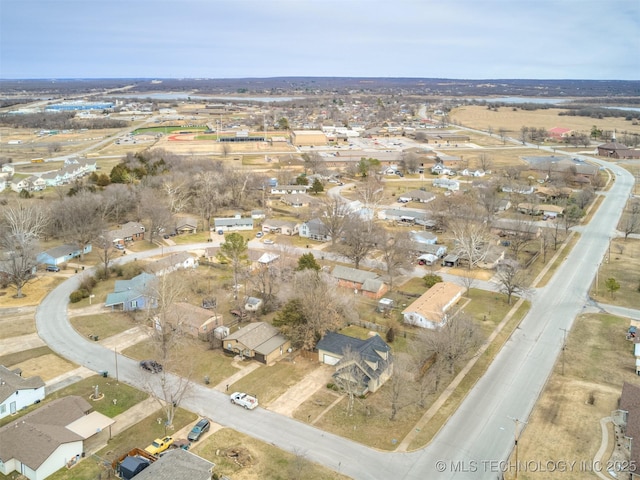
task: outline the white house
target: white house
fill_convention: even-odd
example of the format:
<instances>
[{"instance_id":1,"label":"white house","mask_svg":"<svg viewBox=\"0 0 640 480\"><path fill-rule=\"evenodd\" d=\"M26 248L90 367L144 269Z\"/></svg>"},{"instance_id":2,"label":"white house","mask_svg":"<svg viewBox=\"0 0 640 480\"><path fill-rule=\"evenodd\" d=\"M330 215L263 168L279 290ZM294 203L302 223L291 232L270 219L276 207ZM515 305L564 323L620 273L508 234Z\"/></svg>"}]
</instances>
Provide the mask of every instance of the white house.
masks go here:
<instances>
[{"instance_id":1,"label":"white house","mask_svg":"<svg viewBox=\"0 0 640 480\"><path fill-rule=\"evenodd\" d=\"M273 186L270 191L272 195L292 194L296 194L307 193L310 187L307 185L279 185L277 186Z\"/></svg>"},{"instance_id":2,"label":"white house","mask_svg":"<svg viewBox=\"0 0 640 480\"><path fill-rule=\"evenodd\" d=\"M178 252L155 261L148 265L147 264L146 270L157 276L161 276L179 269L197 268L199 264L198 259L187 252Z\"/></svg>"},{"instance_id":3,"label":"white house","mask_svg":"<svg viewBox=\"0 0 640 480\"><path fill-rule=\"evenodd\" d=\"M219 232L247 230L252 230L254 227L254 219L251 217L246 218L242 218L240 214L236 214L234 217L228 218L214 218L214 230Z\"/></svg>"},{"instance_id":4,"label":"white house","mask_svg":"<svg viewBox=\"0 0 640 480\"><path fill-rule=\"evenodd\" d=\"M39 376L24 378L18 373L10 370L3 366L0 366L0 419L13 414L22 409L32 405L41 401L45 398L45 384Z\"/></svg>"},{"instance_id":5,"label":"white house","mask_svg":"<svg viewBox=\"0 0 640 480\"><path fill-rule=\"evenodd\" d=\"M442 326L447 322L448 318L447 312L455 305L462 296L465 289L460 286L450 282L443 282L435 284L411 304L402 312L405 323L424 328L435 329Z\"/></svg>"},{"instance_id":6,"label":"white house","mask_svg":"<svg viewBox=\"0 0 640 480\"><path fill-rule=\"evenodd\" d=\"M445 188L451 191L458 191L460 187L460 183L458 181L445 178L438 178L433 180L433 186L440 188Z\"/></svg>"},{"instance_id":7,"label":"white house","mask_svg":"<svg viewBox=\"0 0 640 480\"><path fill-rule=\"evenodd\" d=\"M108 441L109 428L115 421L97 412L91 412L93 406L80 396L68 396L50 402L12 422L0 428L0 473L6 476L16 471L31 480L43 480L62 468L71 466L81 459L85 448L84 441L90 439L98 444Z\"/></svg>"}]
</instances>

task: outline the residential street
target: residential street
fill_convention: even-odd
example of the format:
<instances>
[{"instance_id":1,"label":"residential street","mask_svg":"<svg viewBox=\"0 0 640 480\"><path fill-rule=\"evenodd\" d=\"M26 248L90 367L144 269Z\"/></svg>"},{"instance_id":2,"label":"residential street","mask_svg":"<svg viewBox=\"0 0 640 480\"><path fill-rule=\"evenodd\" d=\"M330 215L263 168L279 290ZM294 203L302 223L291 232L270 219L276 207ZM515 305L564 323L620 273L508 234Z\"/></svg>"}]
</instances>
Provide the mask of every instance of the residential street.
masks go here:
<instances>
[{"instance_id":1,"label":"residential street","mask_svg":"<svg viewBox=\"0 0 640 480\"><path fill-rule=\"evenodd\" d=\"M547 379L563 343L563 329L570 328L575 317L588 305L588 290L600 261L606 250L632 186L633 177L627 173L619 176L590 224L585 226L578 242L547 286L535 292L531 310L486 373L469 394L461 406L428 447L414 453L384 453L363 446L262 408L247 412L230 404L226 394L197 385L182 403L184 407L224 425L288 450L302 453L308 458L354 478L363 479L393 478L400 479L497 478L497 473L489 462L498 462L507 459L513 445L515 420L526 421ZM137 363L77 334L68 322L66 308L69 295L81 283L79 274L59 286L45 298L36 313L37 328L42 339L56 352L68 359L96 371L108 370L112 377L116 371L120 380L135 385L143 384L148 375L139 370ZM158 249L119 257L120 262L157 255ZM165 253L182 250L204 249L212 243L163 248ZM475 471L461 470L454 471L454 466L470 466L473 461L478 467Z\"/></svg>"}]
</instances>

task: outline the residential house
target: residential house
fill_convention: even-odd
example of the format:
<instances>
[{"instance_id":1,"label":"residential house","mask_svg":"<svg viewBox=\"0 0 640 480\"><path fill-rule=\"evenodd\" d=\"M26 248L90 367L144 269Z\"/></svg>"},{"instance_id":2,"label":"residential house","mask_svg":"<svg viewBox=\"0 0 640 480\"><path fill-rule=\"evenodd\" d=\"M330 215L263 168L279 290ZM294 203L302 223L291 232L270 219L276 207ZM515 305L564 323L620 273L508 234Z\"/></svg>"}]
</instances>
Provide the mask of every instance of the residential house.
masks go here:
<instances>
[{"instance_id":1,"label":"residential house","mask_svg":"<svg viewBox=\"0 0 640 480\"><path fill-rule=\"evenodd\" d=\"M317 343L318 358L321 363L335 366L333 377L341 380L354 382L360 389L357 393L363 395L369 392L376 392L391 376L393 372L393 357L389 345L378 335L374 335L364 340L337 333L329 332Z\"/></svg>"},{"instance_id":2,"label":"residential house","mask_svg":"<svg viewBox=\"0 0 640 480\"><path fill-rule=\"evenodd\" d=\"M124 311L136 311L148 307L155 308L156 300L152 295L152 290L158 278L148 273L144 272L139 275L129 280L116 280L113 292L108 294L105 303L105 307L111 307L113 311L116 309Z\"/></svg>"},{"instance_id":3,"label":"residential house","mask_svg":"<svg viewBox=\"0 0 640 480\"><path fill-rule=\"evenodd\" d=\"M444 188L450 191L458 191L460 187L460 183L456 180L449 179L445 178L438 178L433 180L433 187Z\"/></svg>"},{"instance_id":4,"label":"residential house","mask_svg":"<svg viewBox=\"0 0 640 480\"><path fill-rule=\"evenodd\" d=\"M215 464L189 451L180 448L176 448L167 451L154 462L133 477L133 480L211 480L213 476L213 470Z\"/></svg>"},{"instance_id":5,"label":"residential house","mask_svg":"<svg viewBox=\"0 0 640 480\"><path fill-rule=\"evenodd\" d=\"M561 199L565 199L570 197L573 191L570 187L538 186L535 192L536 196L542 199L547 202L552 202Z\"/></svg>"},{"instance_id":6,"label":"residential house","mask_svg":"<svg viewBox=\"0 0 640 480\"><path fill-rule=\"evenodd\" d=\"M280 255L270 252L265 252L257 259L257 263L259 267L264 267L269 265L273 263L280 258Z\"/></svg>"},{"instance_id":7,"label":"residential house","mask_svg":"<svg viewBox=\"0 0 640 480\"><path fill-rule=\"evenodd\" d=\"M199 264L197 258L187 252L177 252L165 257L164 257L146 265L145 270L157 276L161 276L180 269L192 269L197 268Z\"/></svg>"},{"instance_id":8,"label":"residential house","mask_svg":"<svg viewBox=\"0 0 640 480\"><path fill-rule=\"evenodd\" d=\"M66 244L44 251L37 255L37 260L39 264L55 265L59 265L63 263L68 262L92 251L92 246L89 244L82 247L72 244Z\"/></svg>"},{"instance_id":9,"label":"residential house","mask_svg":"<svg viewBox=\"0 0 640 480\"><path fill-rule=\"evenodd\" d=\"M299 233L300 223L293 221L272 219L268 219L263 221L262 228L263 233L278 233L284 235L291 236L295 235Z\"/></svg>"},{"instance_id":10,"label":"residential house","mask_svg":"<svg viewBox=\"0 0 640 480\"><path fill-rule=\"evenodd\" d=\"M628 445L630 450L629 461L631 465L637 465L640 460L640 430L640 386L624 381L619 402L619 409L613 417L617 419L616 423L621 427L625 440L625 446ZM631 470L629 478L633 480L640 478L640 472Z\"/></svg>"},{"instance_id":11,"label":"residential house","mask_svg":"<svg viewBox=\"0 0 640 480\"><path fill-rule=\"evenodd\" d=\"M499 212L503 212L510 209L512 205L509 199L501 199L498 203L497 207L497 211Z\"/></svg>"},{"instance_id":12,"label":"residential house","mask_svg":"<svg viewBox=\"0 0 640 480\"><path fill-rule=\"evenodd\" d=\"M168 307L165 317L168 323L181 332L195 338L206 340L209 334L216 328L223 325L222 316L207 309L184 302L176 302Z\"/></svg>"},{"instance_id":13,"label":"residential house","mask_svg":"<svg viewBox=\"0 0 640 480\"><path fill-rule=\"evenodd\" d=\"M452 173L450 168L444 166L444 164L440 163L436 163L431 169L431 173L440 175L441 174L445 175L449 175Z\"/></svg>"},{"instance_id":14,"label":"residential house","mask_svg":"<svg viewBox=\"0 0 640 480\"><path fill-rule=\"evenodd\" d=\"M0 419L13 414L20 410L29 406L41 402L45 397L45 382L38 376L23 378L19 370L10 370L5 367L0 365Z\"/></svg>"},{"instance_id":15,"label":"residential house","mask_svg":"<svg viewBox=\"0 0 640 480\"><path fill-rule=\"evenodd\" d=\"M311 196L305 193L295 193L293 194L285 194L280 197L280 201L286 205L296 208L302 208L311 206L311 205L319 203L318 199Z\"/></svg>"},{"instance_id":16,"label":"residential house","mask_svg":"<svg viewBox=\"0 0 640 480\"><path fill-rule=\"evenodd\" d=\"M440 282L430 288L410 305L402 312L405 323L424 328L435 329L444 325L448 319L448 313L461 297L465 289L460 286L450 282Z\"/></svg>"},{"instance_id":17,"label":"residential house","mask_svg":"<svg viewBox=\"0 0 640 480\"><path fill-rule=\"evenodd\" d=\"M4 163L1 168L0 170L4 173L8 173L10 175L14 175L15 173L15 168L12 164L8 163Z\"/></svg>"},{"instance_id":18,"label":"residential house","mask_svg":"<svg viewBox=\"0 0 640 480\"><path fill-rule=\"evenodd\" d=\"M382 220L393 221L408 225L416 224L418 225L422 225L428 228L431 228L436 225L428 211L405 208L400 209L386 209L378 212L378 218Z\"/></svg>"},{"instance_id":19,"label":"residential house","mask_svg":"<svg viewBox=\"0 0 640 480\"><path fill-rule=\"evenodd\" d=\"M83 457L87 445L99 445L107 442L113 420L97 412L92 412L92 405L80 396L68 396L47 403L17 420L0 428L0 474L8 475L15 471L31 480L41 480L45 479L63 467L69 467L76 463Z\"/></svg>"},{"instance_id":20,"label":"residential house","mask_svg":"<svg viewBox=\"0 0 640 480\"><path fill-rule=\"evenodd\" d=\"M63 184L63 177L59 171L53 171L51 172L47 172L41 175L40 179L44 180L47 187L52 186L59 186Z\"/></svg>"},{"instance_id":21,"label":"residential house","mask_svg":"<svg viewBox=\"0 0 640 480\"><path fill-rule=\"evenodd\" d=\"M283 195L302 194L306 194L310 187L307 185L279 185L270 187L270 193L273 195Z\"/></svg>"},{"instance_id":22,"label":"residential house","mask_svg":"<svg viewBox=\"0 0 640 480\"><path fill-rule=\"evenodd\" d=\"M307 238L318 241L323 242L331 241L331 236L327 233L327 229L324 223L318 218L315 218L303 223L300 227L299 232L299 236L303 238Z\"/></svg>"},{"instance_id":23,"label":"residential house","mask_svg":"<svg viewBox=\"0 0 640 480\"><path fill-rule=\"evenodd\" d=\"M223 346L225 350L243 356L241 357L251 358L266 364L273 362L287 353L290 348L290 341L280 334L278 329L267 323L263 322L255 322L248 325L231 334L224 338Z\"/></svg>"},{"instance_id":24,"label":"residential house","mask_svg":"<svg viewBox=\"0 0 640 480\"><path fill-rule=\"evenodd\" d=\"M573 130L567 128L559 127L553 127L547 131L549 138L551 138L555 140L561 140L571 136L573 132Z\"/></svg>"},{"instance_id":25,"label":"residential house","mask_svg":"<svg viewBox=\"0 0 640 480\"><path fill-rule=\"evenodd\" d=\"M425 254L430 254L436 256L437 258L441 258L445 256L447 252L447 247L443 245L430 244L424 243L420 243L414 242L412 246L412 250L422 255Z\"/></svg>"},{"instance_id":26,"label":"residential house","mask_svg":"<svg viewBox=\"0 0 640 480\"><path fill-rule=\"evenodd\" d=\"M410 237L413 242L421 244L426 244L435 245L438 239L437 235L427 231L410 231Z\"/></svg>"},{"instance_id":27,"label":"residential house","mask_svg":"<svg viewBox=\"0 0 640 480\"><path fill-rule=\"evenodd\" d=\"M373 272L360 270L346 266L336 265L332 272L332 276L338 280L338 285L342 287L353 289L355 293L360 293L364 296L374 299L379 299L388 291L388 287L382 280L377 273Z\"/></svg>"},{"instance_id":28,"label":"residential house","mask_svg":"<svg viewBox=\"0 0 640 480\"><path fill-rule=\"evenodd\" d=\"M523 236L531 238L531 239L540 237L541 232L541 228L539 227L533 222L516 219L496 219L491 224L491 231L492 233L502 237L507 236Z\"/></svg>"},{"instance_id":29,"label":"residential house","mask_svg":"<svg viewBox=\"0 0 640 480\"><path fill-rule=\"evenodd\" d=\"M251 213L251 218L254 220L264 220L266 217L266 215L264 211L262 210L252 210Z\"/></svg>"},{"instance_id":30,"label":"residential house","mask_svg":"<svg viewBox=\"0 0 640 480\"><path fill-rule=\"evenodd\" d=\"M214 218L214 230L218 232L236 231L251 230L254 228L254 220L250 217L246 218L242 218L240 214L236 214L233 218Z\"/></svg>"},{"instance_id":31,"label":"residential house","mask_svg":"<svg viewBox=\"0 0 640 480\"><path fill-rule=\"evenodd\" d=\"M119 228L109 232L109 237L114 245L120 245L124 246L129 243L141 240L144 240L145 234L145 228L141 223L135 222L128 222Z\"/></svg>"},{"instance_id":32,"label":"residential house","mask_svg":"<svg viewBox=\"0 0 640 480\"><path fill-rule=\"evenodd\" d=\"M499 245L490 245L483 259L476 264L477 267L482 269L495 270L498 266L505 258L505 248Z\"/></svg>"},{"instance_id":33,"label":"residential house","mask_svg":"<svg viewBox=\"0 0 640 480\"><path fill-rule=\"evenodd\" d=\"M193 234L197 233L197 219L190 217L180 218L175 219L175 232L178 234Z\"/></svg>"},{"instance_id":34,"label":"residential house","mask_svg":"<svg viewBox=\"0 0 640 480\"><path fill-rule=\"evenodd\" d=\"M436 198L436 195L431 192L426 191L417 189L401 194L398 198L398 202L407 203L410 201L414 201L422 203L428 203L432 201Z\"/></svg>"}]
</instances>

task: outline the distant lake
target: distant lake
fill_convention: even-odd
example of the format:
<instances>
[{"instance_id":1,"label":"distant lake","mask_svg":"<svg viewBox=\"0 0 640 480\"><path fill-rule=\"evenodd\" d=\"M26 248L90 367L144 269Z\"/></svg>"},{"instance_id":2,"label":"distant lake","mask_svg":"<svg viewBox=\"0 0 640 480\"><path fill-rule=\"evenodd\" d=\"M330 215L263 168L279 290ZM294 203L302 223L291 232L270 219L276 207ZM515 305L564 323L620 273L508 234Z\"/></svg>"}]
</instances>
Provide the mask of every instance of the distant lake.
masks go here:
<instances>
[{"instance_id":1,"label":"distant lake","mask_svg":"<svg viewBox=\"0 0 640 480\"><path fill-rule=\"evenodd\" d=\"M146 93L142 92L140 93L118 94L108 95L119 98L136 98L145 99L147 98L159 100L186 100L189 98L192 100L205 100L210 101L214 100L223 101L231 101L276 102L286 102L295 100L304 99L304 97L274 97L270 96L260 97L217 96L206 96L181 92L171 93Z\"/></svg>"}]
</instances>

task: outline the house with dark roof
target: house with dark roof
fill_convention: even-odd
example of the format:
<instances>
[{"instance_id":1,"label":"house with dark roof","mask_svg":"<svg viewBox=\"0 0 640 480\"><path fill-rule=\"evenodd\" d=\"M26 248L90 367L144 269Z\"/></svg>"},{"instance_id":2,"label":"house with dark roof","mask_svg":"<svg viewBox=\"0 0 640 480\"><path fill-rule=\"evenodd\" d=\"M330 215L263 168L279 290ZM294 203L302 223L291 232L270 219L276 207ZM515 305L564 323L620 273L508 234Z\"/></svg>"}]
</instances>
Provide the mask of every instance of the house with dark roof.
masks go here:
<instances>
[{"instance_id":1,"label":"house with dark roof","mask_svg":"<svg viewBox=\"0 0 640 480\"><path fill-rule=\"evenodd\" d=\"M211 480L215 464L206 460L201 457L181 448L166 451L161 457L139 473L133 477L133 480Z\"/></svg>"},{"instance_id":2,"label":"house with dark roof","mask_svg":"<svg viewBox=\"0 0 640 480\"><path fill-rule=\"evenodd\" d=\"M285 354L291 346L290 341L281 334L278 329L267 323L263 322L255 322L248 325L231 334L224 338L223 343L223 348L229 352L245 357L254 359L265 364L272 363Z\"/></svg>"},{"instance_id":3,"label":"house with dark roof","mask_svg":"<svg viewBox=\"0 0 640 480\"><path fill-rule=\"evenodd\" d=\"M139 275L129 280L116 280L113 292L107 295L105 303L105 307L125 311L133 311L142 309L150 306L155 307L156 302L151 293L157 279L154 275L144 272Z\"/></svg>"},{"instance_id":4,"label":"house with dark roof","mask_svg":"<svg viewBox=\"0 0 640 480\"><path fill-rule=\"evenodd\" d=\"M393 372L393 357L389 345L378 335L374 335L365 340L360 339L333 332L327 332L317 344L318 360L322 363L335 366L336 370L332 377L345 381L356 381L362 390L358 393L363 395L369 392L375 392L389 379Z\"/></svg>"},{"instance_id":5,"label":"house with dark roof","mask_svg":"<svg viewBox=\"0 0 640 480\"><path fill-rule=\"evenodd\" d=\"M97 412L92 412L92 406L80 396L68 396L50 402L0 428L0 473L7 475L15 471L32 480L43 480L61 468L71 466L81 459L85 450L85 440L90 442L96 439L100 443L106 443L113 420Z\"/></svg>"},{"instance_id":6,"label":"house with dark roof","mask_svg":"<svg viewBox=\"0 0 640 480\"><path fill-rule=\"evenodd\" d=\"M38 376L26 378L22 377L19 370L10 370L3 366L0 366L0 419L13 414L20 410L29 406L41 402L45 397L45 382Z\"/></svg>"},{"instance_id":7,"label":"house with dark roof","mask_svg":"<svg viewBox=\"0 0 640 480\"><path fill-rule=\"evenodd\" d=\"M202 307L183 302L177 302L169 305L166 314L166 320L172 327L181 332L192 337L206 340L208 335L216 328L223 325L222 316Z\"/></svg>"},{"instance_id":8,"label":"house with dark roof","mask_svg":"<svg viewBox=\"0 0 640 480\"><path fill-rule=\"evenodd\" d=\"M114 245L118 244L124 246L129 243L141 240L144 240L145 228L141 223L135 222L128 222L119 228L109 232L109 237Z\"/></svg>"},{"instance_id":9,"label":"house with dark roof","mask_svg":"<svg viewBox=\"0 0 640 480\"><path fill-rule=\"evenodd\" d=\"M388 288L377 273L373 272L360 270L346 266L336 265L332 272L332 276L338 280L338 285L345 288L353 289L356 293L360 293L364 296L374 299L379 299L387 292Z\"/></svg>"},{"instance_id":10,"label":"house with dark roof","mask_svg":"<svg viewBox=\"0 0 640 480\"><path fill-rule=\"evenodd\" d=\"M598 156L617 159L627 159L640 158L640 150L631 149L631 148L621 143L613 141L605 144L599 145L597 148Z\"/></svg>"},{"instance_id":11,"label":"house with dark roof","mask_svg":"<svg viewBox=\"0 0 640 480\"><path fill-rule=\"evenodd\" d=\"M175 232L178 234L183 234L187 233L189 234L193 234L197 233L197 219L191 217L181 218L183 217L175 219Z\"/></svg>"}]
</instances>

